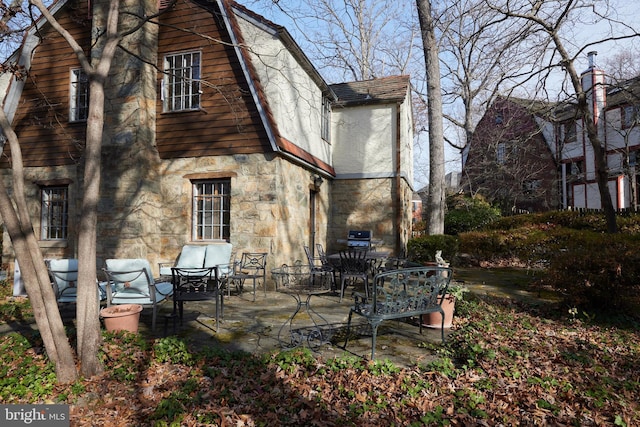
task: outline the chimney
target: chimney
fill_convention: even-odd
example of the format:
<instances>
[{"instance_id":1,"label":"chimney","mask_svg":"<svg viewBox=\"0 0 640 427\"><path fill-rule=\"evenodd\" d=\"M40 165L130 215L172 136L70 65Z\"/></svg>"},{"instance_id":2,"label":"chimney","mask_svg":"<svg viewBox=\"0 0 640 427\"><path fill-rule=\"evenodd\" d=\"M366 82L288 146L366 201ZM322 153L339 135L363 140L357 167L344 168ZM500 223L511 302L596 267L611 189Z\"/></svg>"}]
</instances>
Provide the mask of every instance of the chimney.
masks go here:
<instances>
[{"instance_id":1,"label":"chimney","mask_svg":"<svg viewBox=\"0 0 640 427\"><path fill-rule=\"evenodd\" d=\"M597 51L591 51L587 53L589 65L589 68L583 72L581 77L582 83L582 87L586 94L589 100L589 107L593 116L594 123L597 125L602 112L606 106L606 98L605 75L604 71L596 66L596 61Z\"/></svg>"},{"instance_id":2,"label":"chimney","mask_svg":"<svg viewBox=\"0 0 640 427\"><path fill-rule=\"evenodd\" d=\"M592 69L596 67L596 63L595 60L597 55L597 51L591 51L587 53L589 64L589 69Z\"/></svg>"}]
</instances>

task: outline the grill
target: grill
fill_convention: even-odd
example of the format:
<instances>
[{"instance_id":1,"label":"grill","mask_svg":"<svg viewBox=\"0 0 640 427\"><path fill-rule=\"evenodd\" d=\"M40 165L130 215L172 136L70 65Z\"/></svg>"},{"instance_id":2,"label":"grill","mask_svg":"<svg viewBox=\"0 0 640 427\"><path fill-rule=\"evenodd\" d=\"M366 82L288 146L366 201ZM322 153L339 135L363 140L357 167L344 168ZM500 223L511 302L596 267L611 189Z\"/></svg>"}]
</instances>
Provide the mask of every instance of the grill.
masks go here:
<instances>
[{"instance_id":1,"label":"grill","mask_svg":"<svg viewBox=\"0 0 640 427\"><path fill-rule=\"evenodd\" d=\"M348 232L347 243L348 247L355 248L371 248L372 232L369 230L351 230Z\"/></svg>"}]
</instances>

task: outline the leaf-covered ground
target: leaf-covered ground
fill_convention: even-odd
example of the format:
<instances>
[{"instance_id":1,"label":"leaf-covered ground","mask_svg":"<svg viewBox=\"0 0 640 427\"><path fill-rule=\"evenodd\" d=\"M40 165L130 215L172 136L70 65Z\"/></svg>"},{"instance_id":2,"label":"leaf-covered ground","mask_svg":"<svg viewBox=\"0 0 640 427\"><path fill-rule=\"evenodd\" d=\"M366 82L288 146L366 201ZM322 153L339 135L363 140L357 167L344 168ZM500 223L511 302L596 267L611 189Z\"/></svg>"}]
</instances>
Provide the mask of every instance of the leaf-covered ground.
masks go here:
<instances>
[{"instance_id":1,"label":"leaf-covered ground","mask_svg":"<svg viewBox=\"0 0 640 427\"><path fill-rule=\"evenodd\" d=\"M510 300L484 298L466 302L461 308L446 345L424 345L424 350L438 354L437 361L425 366L400 369L385 361L370 362L351 356L319 361L309 351L299 350L259 356L210 348L194 352L183 342L173 337L144 342L138 335L106 335L102 356L106 369L104 375L67 386L54 386L51 365L47 363L37 336L9 334L0 337L1 374L0 379L0 403L62 402L71 404L71 424L75 426L197 425L244 426L339 426L442 425L465 426L566 426L640 426L640 335L636 323L630 322L616 327L601 325L588 315L561 313L556 316Z\"/></svg>"}]
</instances>

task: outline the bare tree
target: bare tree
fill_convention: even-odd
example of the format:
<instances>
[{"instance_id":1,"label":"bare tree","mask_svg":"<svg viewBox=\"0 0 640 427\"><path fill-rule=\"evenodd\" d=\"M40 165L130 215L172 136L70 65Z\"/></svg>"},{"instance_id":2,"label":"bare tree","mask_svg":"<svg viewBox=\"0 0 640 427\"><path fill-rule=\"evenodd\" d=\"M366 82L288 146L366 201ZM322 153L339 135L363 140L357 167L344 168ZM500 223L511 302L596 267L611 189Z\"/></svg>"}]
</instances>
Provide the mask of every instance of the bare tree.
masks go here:
<instances>
[{"instance_id":1,"label":"bare tree","mask_svg":"<svg viewBox=\"0 0 640 427\"><path fill-rule=\"evenodd\" d=\"M529 33L528 26L505 20L488 8L484 7L482 0L464 0L449 3L440 16L438 24L442 36L440 45L443 74L443 95L445 107L444 118L460 131L451 134L463 136L456 139L445 136L446 142L453 147L461 151L465 150L470 142L476 125L506 84L526 66L531 65L531 55L519 44Z\"/></svg>"},{"instance_id":2,"label":"bare tree","mask_svg":"<svg viewBox=\"0 0 640 427\"><path fill-rule=\"evenodd\" d=\"M24 186L24 171L19 141L3 109L0 109L0 124L4 137L0 139L0 153L7 142L12 154L11 195L5 185L4 180L0 180L0 213L7 231L11 238L17 259L20 263L25 285L39 330L49 357L55 364L58 382L73 382L77 377L73 352L68 341L41 251L38 245L26 200ZM9 64L3 68L2 72L13 73L18 78L24 78L23 70L14 64ZM8 25L12 17L10 17L4 22ZM8 15L2 15L4 20Z\"/></svg>"},{"instance_id":3,"label":"bare tree","mask_svg":"<svg viewBox=\"0 0 640 427\"><path fill-rule=\"evenodd\" d=\"M406 26L406 15L411 10L406 4L392 0L313 0L297 2L282 2L271 0L253 0L251 4L258 4L264 9L275 8L278 12L287 16L296 27L291 29L298 39L304 42L305 50L327 79L333 83L352 80L364 80L391 75L406 67L412 54L411 49L399 49L397 42L405 43L412 38L412 28Z\"/></svg>"},{"instance_id":4,"label":"bare tree","mask_svg":"<svg viewBox=\"0 0 640 427\"><path fill-rule=\"evenodd\" d=\"M65 383L73 381L77 378L73 352L67 338L41 252L34 231L26 201L24 189L24 173L18 139L9 122L4 110L0 109L0 126L11 149L12 155L12 196L10 196L4 180L0 179L0 215L4 221L4 225L11 238L16 256L20 263L25 285L39 330L49 357L55 364L57 380Z\"/></svg>"},{"instance_id":5,"label":"bare tree","mask_svg":"<svg viewBox=\"0 0 640 427\"><path fill-rule=\"evenodd\" d=\"M119 41L118 26L119 0L110 0L106 5L106 17L104 33L100 39L100 56L92 63L75 39L58 22L41 0L31 0L31 4L38 10L41 15L67 42L77 56L84 71L89 76L90 96L85 149L85 172L78 242L79 254L79 267L77 289L78 353L81 363L81 374L89 377L102 371L97 355L101 339L98 311L100 307L96 297L96 235L97 205L100 182L100 158L104 117L104 85ZM0 213L4 220L25 280L25 285L47 353L56 366L58 382L72 382L77 376L73 354L66 335L42 254L37 242L26 202L24 188L24 172L19 141L5 113L0 111L0 123L2 130L10 145L13 175L12 186L12 198L0 179Z\"/></svg>"},{"instance_id":6,"label":"bare tree","mask_svg":"<svg viewBox=\"0 0 640 427\"><path fill-rule=\"evenodd\" d=\"M540 41L539 45L545 47L541 60L547 61L547 66L537 70L534 74L540 75L553 69L561 69L565 74L569 84L566 88L568 95L575 99L578 119L584 124L586 133L594 152L596 177L607 224L607 231L611 233L617 232L616 217L608 185L608 169L605 148L599 136L593 113L590 108L588 100L590 94L583 88L579 73L576 68L576 59L599 44L609 41L637 37L637 33L621 22L617 22L610 18L599 14L599 10L612 11L608 1L604 0L599 3L601 8L594 7L593 1L573 0L562 2L543 0L532 2L528 0L505 1L497 0L485 0L486 6L505 18L531 27L530 37L538 37ZM574 41L565 37L565 31L569 31L573 25L583 19L585 14L595 15L598 19L607 20L611 24L618 24L630 31L620 35L611 35L600 40L576 47ZM543 86L547 80L544 75L539 80Z\"/></svg>"},{"instance_id":7,"label":"bare tree","mask_svg":"<svg viewBox=\"0 0 640 427\"><path fill-rule=\"evenodd\" d=\"M613 80L613 84L636 77L640 75L640 51L631 49L631 50L626 49L618 52L606 60L603 66L606 71L608 76Z\"/></svg>"}]
</instances>

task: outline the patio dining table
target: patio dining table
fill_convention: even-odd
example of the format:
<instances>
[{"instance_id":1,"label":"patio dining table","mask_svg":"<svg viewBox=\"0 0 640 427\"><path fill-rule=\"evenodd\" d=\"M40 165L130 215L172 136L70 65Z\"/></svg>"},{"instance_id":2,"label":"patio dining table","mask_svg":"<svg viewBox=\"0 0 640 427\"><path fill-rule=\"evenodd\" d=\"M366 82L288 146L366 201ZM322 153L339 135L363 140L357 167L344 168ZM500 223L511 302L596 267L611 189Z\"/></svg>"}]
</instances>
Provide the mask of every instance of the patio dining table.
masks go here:
<instances>
[{"instance_id":1,"label":"patio dining table","mask_svg":"<svg viewBox=\"0 0 640 427\"><path fill-rule=\"evenodd\" d=\"M329 276L314 274L317 270L312 265L303 265L298 263L290 266L286 265L272 270L272 276L276 283L276 291L290 295L296 302L296 307L294 311L279 329L278 340L281 347L286 348L292 348L306 344L310 348L316 348L323 344L328 342L328 337L331 332L331 327L326 318L312 308L311 303L312 296L330 292L332 282ZM294 320L303 308L313 324L300 327L296 325L294 329Z\"/></svg>"},{"instance_id":2,"label":"patio dining table","mask_svg":"<svg viewBox=\"0 0 640 427\"><path fill-rule=\"evenodd\" d=\"M390 252L386 251L380 251L370 250L366 252L365 258L369 264L370 274L373 276L380 271L385 262L390 256ZM339 252L327 255L327 258L332 265L339 270L341 262L340 256Z\"/></svg>"}]
</instances>

